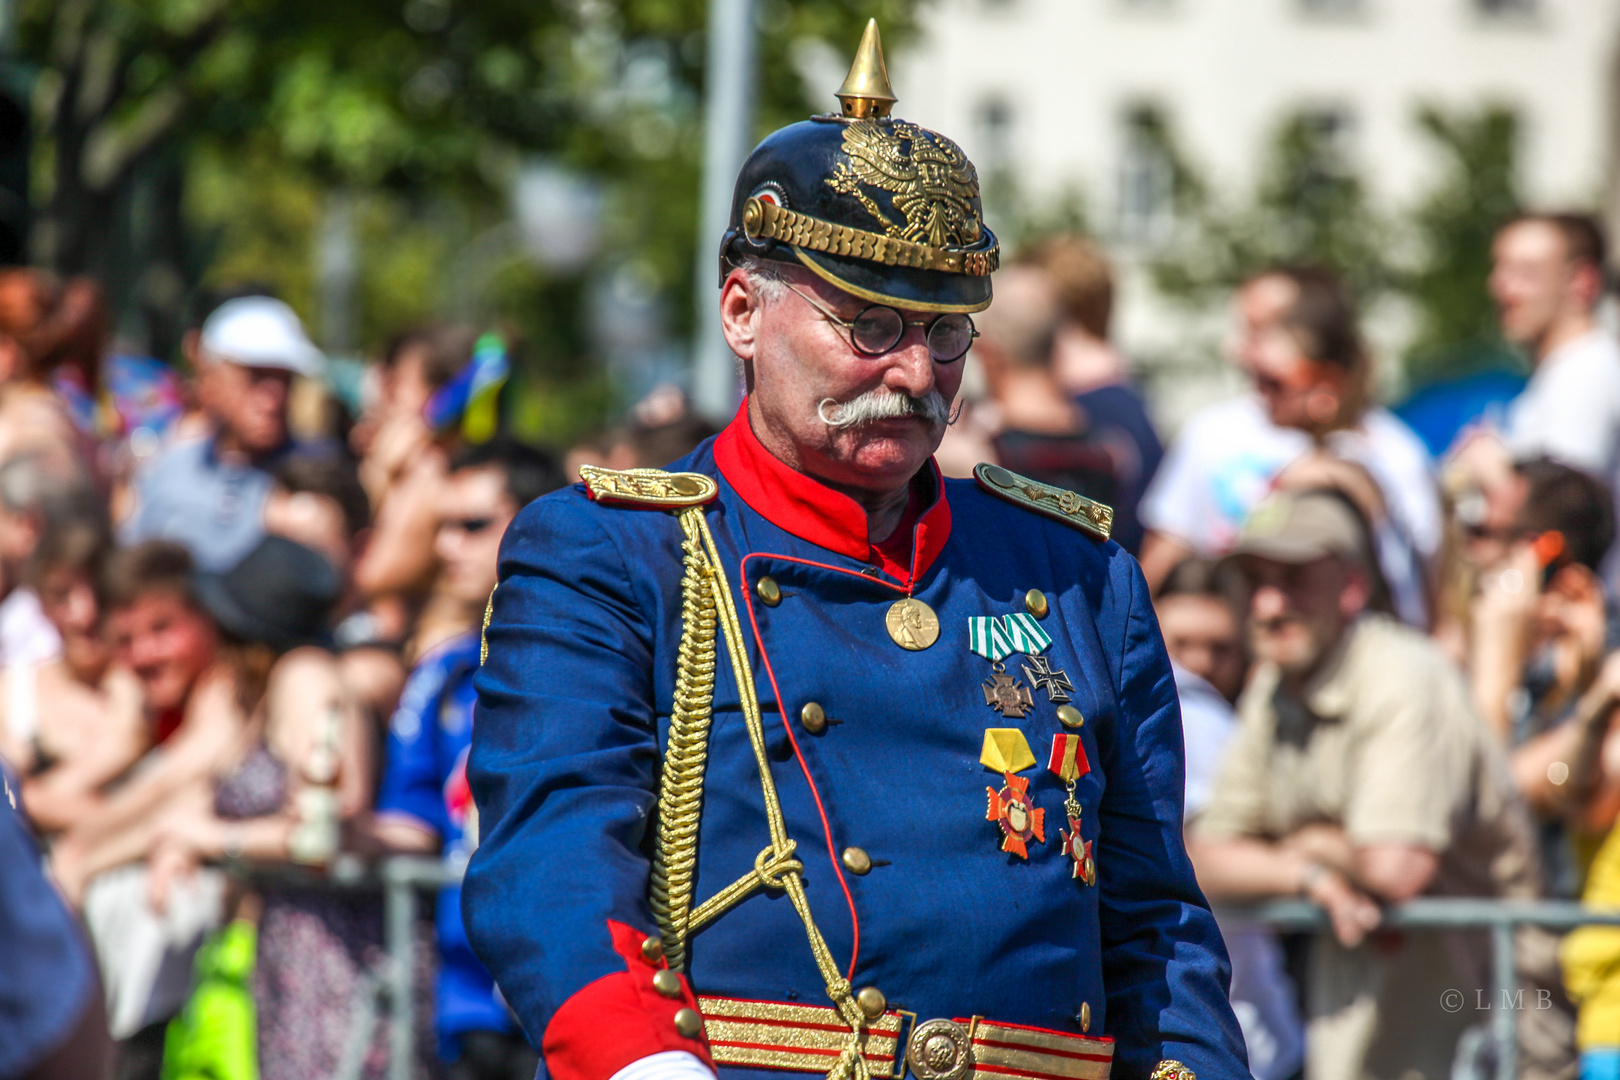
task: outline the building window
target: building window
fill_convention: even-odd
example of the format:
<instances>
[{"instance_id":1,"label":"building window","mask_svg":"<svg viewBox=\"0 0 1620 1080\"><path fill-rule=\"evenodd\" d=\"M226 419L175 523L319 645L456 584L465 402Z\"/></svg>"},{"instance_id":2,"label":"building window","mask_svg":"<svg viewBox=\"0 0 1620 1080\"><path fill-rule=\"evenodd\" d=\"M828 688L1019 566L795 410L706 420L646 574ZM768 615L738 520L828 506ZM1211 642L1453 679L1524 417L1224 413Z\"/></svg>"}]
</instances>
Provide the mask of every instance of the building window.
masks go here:
<instances>
[{"instance_id":1,"label":"building window","mask_svg":"<svg viewBox=\"0 0 1620 1080\"><path fill-rule=\"evenodd\" d=\"M1532 17L1538 14L1539 5L1538 0L1473 0L1473 5L1478 13L1488 18L1510 18L1515 19Z\"/></svg>"},{"instance_id":2,"label":"building window","mask_svg":"<svg viewBox=\"0 0 1620 1080\"><path fill-rule=\"evenodd\" d=\"M1366 5L1365 0L1297 0L1299 9L1307 16L1316 17L1336 17L1358 16L1365 13Z\"/></svg>"},{"instance_id":3,"label":"building window","mask_svg":"<svg viewBox=\"0 0 1620 1080\"><path fill-rule=\"evenodd\" d=\"M1162 109L1153 105L1137 105L1125 109L1121 125L1121 149L1115 223L1118 240L1129 245L1150 246L1166 239L1173 223L1175 188L1175 160L1170 147L1167 121Z\"/></svg>"}]
</instances>

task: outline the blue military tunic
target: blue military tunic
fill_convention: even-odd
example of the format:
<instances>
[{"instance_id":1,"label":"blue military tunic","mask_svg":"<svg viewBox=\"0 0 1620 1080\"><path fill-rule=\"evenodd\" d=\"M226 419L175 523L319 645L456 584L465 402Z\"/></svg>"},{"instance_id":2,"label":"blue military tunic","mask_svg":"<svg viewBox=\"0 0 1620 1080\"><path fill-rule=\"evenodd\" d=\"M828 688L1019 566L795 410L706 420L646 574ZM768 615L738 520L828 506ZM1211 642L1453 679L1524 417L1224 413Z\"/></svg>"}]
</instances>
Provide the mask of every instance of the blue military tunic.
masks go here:
<instances>
[{"instance_id":1,"label":"blue military tunic","mask_svg":"<svg viewBox=\"0 0 1620 1080\"><path fill-rule=\"evenodd\" d=\"M670 468L717 478L719 494L704 510L737 608L763 713L768 758L816 922L844 976L915 1018L969 1018L1114 1039L1114 1076L1143 1078L1164 1058L1181 1060L1203 1080L1247 1077L1240 1034L1226 999L1227 958L1181 842L1183 749L1174 683L1139 567L1118 546L931 470L918 488L931 503L914 523L911 563L897 566L868 544L859 506L772 459L749 430L745 409L724 433ZM651 995L631 945L657 930L647 897L659 762L671 713L681 629L682 530L671 513L594 503L579 485L530 504L506 534L489 625L469 773L484 833L468 872L462 905L470 939L558 1078L598 1080L648 1052L707 1047L670 1031L669 1011L698 995L743 1002L829 1004L800 919L781 892L759 892L692 937L679 1001ZM768 841L763 796L733 677L722 648L714 698L696 875L699 901L748 873ZM1029 589L1047 597L1039 654L1073 686L1066 694L1085 720L1076 731L1060 724L1050 685L1030 685L1024 653L993 661L970 648L972 620L1028 613ZM1012 781L985 765L986 729L1017 730L1036 762L1010 762L1045 824L1018 855L993 815ZM909 593L937 613L939 640L920 652L899 648L885 624L889 608ZM1080 838L1067 844L1066 782L1047 766L1055 735L1078 734ZM997 667L1020 686L1005 711L987 704ZM768 1068L722 1065L722 1080L773 1076ZM1095 886L1076 868L1090 842ZM828 722L805 724L805 705L815 703Z\"/></svg>"}]
</instances>

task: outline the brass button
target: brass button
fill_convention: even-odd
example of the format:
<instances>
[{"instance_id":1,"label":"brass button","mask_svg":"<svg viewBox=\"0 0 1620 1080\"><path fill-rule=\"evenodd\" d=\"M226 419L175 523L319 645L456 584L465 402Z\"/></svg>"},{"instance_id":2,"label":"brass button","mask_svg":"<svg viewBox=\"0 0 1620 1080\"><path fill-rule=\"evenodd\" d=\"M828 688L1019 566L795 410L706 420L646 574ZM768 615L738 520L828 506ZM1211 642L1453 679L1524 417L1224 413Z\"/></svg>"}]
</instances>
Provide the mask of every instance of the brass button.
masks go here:
<instances>
[{"instance_id":1,"label":"brass button","mask_svg":"<svg viewBox=\"0 0 1620 1080\"><path fill-rule=\"evenodd\" d=\"M696 1038L702 1033L703 1027L702 1017L697 1011L687 1007L677 1011L673 1018L676 1031L681 1037L690 1039Z\"/></svg>"},{"instance_id":2,"label":"brass button","mask_svg":"<svg viewBox=\"0 0 1620 1080\"><path fill-rule=\"evenodd\" d=\"M643 941L641 948L641 952L644 958L651 963L656 963L663 958L664 952L661 938L657 936L650 936Z\"/></svg>"},{"instance_id":3,"label":"brass button","mask_svg":"<svg viewBox=\"0 0 1620 1080\"><path fill-rule=\"evenodd\" d=\"M1059 720L1066 727L1072 729L1078 729L1084 726L1084 717L1078 709L1071 705L1065 704L1058 707L1056 711Z\"/></svg>"},{"instance_id":4,"label":"brass button","mask_svg":"<svg viewBox=\"0 0 1620 1080\"><path fill-rule=\"evenodd\" d=\"M1026 610L1037 619L1044 619L1049 612L1049 604L1046 596L1040 589L1029 589L1024 599Z\"/></svg>"},{"instance_id":5,"label":"brass button","mask_svg":"<svg viewBox=\"0 0 1620 1080\"><path fill-rule=\"evenodd\" d=\"M659 994L669 998L677 998L681 996L682 986L679 976L674 972L667 969L662 969L655 973L652 979L654 988Z\"/></svg>"},{"instance_id":6,"label":"brass button","mask_svg":"<svg viewBox=\"0 0 1620 1080\"><path fill-rule=\"evenodd\" d=\"M756 592L760 599L768 606L775 607L781 602L782 594L778 584L772 577L767 575L760 578L756 585Z\"/></svg>"},{"instance_id":7,"label":"brass button","mask_svg":"<svg viewBox=\"0 0 1620 1080\"><path fill-rule=\"evenodd\" d=\"M809 702L802 708L800 716L803 727L807 732L818 735L825 731L827 726L827 719L823 709L817 702Z\"/></svg>"},{"instance_id":8,"label":"brass button","mask_svg":"<svg viewBox=\"0 0 1620 1080\"><path fill-rule=\"evenodd\" d=\"M1012 473L1005 469L994 465L988 465L983 468L983 477L995 485L1004 488L1010 488L1016 485L1016 480Z\"/></svg>"},{"instance_id":9,"label":"brass button","mask_svg":"<svg viewBox=\"0 0 1620 1080\"><path fill-rule=\"evenodd\" d=\"M841 857L841 862L845 869L858 876L862 876L868 873L873 866L869 855L864 849L852 846L843 850Z\"/></svg>"},{"instance_id":10,"label":"brass button","mask_svg":"<svg viewBox=\"0 0 1620 1080\"><path fill-rule=\"evenodd\" d=\"M1083 1001L1078 1016L1080 1026L1083 1033L1089 1032L1091 1020L1091 1012L1089 1003Z\"/></svg>"},{"instance_id":11,"label":"brass button","mask_svg":"<svg viewBox=\"0 0 1620 1080\"><path fill-rule=\"evenodd\" d=\"M874 1020L883 1015L887 1007L886 997L878 988L869 986L860 990L856 996L856 1001L863 1014L870 1020Z\"/></svg>"},{"instance_id":12,"label":"brass button","mask_svg":"<svg viewBox=\"0 0 1620 1080\"><path fill-rule=\"evenodd\" d=\"M671 488L677 495L689 497L701 494L704 488L703 484L694 477L678 474L671 478L670 484Z\"/></svg>"}]
</instances>

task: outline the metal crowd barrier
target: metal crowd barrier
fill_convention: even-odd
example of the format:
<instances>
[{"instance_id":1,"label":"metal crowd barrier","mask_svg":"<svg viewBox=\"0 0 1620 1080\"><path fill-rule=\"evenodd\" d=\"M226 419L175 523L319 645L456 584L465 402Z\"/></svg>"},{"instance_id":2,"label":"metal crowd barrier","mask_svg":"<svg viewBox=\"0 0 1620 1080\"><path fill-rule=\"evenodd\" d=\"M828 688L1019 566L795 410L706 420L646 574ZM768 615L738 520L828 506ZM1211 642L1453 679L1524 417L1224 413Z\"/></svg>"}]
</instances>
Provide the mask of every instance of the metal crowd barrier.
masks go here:
<instances>
[{"instance_id":1,"label":"metal crowd barrier","mask_svg":"<svg viewBox=\"0 0 1620 1080\"><path fill-rule=\"evenodd\" d=\"M1517 979L1514 962L1514 931L1524 925L1564 931L1585 925L1620 925L1620 909L1592 909L1575 902L1502 900L1482 898L1422 898L1385 910L1381 928L1441 930L1454 929L1485 929L1490 935L1492 1011L1490 1036L1495 1048L1495 1080L1514 1080L1517 1064L1517 1037L1513 1010L1501 1006L1517 999ZM372 870L354 861L339 861L324 879L335 888L381 885L384 891L386 939L389 962L386 984L381 990L391 1019L389 1080L411 1080L415 1042L412 996L414 930L419 914L419 892L459 883L464 868L433 857L399 857L385 859ZM1280 931L1327 932L1330 925L1323 910L1305 900L1281 900L1246 906L1220 906L1220 916L1267 926Z\"/></svg>"}]
</instances>

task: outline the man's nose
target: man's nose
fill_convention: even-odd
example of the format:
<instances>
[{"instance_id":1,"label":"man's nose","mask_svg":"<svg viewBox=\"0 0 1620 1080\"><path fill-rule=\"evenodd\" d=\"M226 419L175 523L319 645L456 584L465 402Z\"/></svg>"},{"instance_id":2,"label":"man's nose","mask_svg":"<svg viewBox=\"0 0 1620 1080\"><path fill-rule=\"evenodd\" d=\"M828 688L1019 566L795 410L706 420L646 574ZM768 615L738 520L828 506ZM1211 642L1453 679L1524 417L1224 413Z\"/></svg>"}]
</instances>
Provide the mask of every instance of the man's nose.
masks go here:
<instances>
[{"instance_id":1,"label":"man's nose","mask_svg":"<svg viewBox=\"0 0 1620 1080\"><path fill-rule=\"evenodd\" d=\"M1287 602L1282 590L1272 585L1261 585L1254 590L1251 600L1251 611L1258 618L1263 620L1278 617L1287 611Z\"/></svg>"},{"instance_id":2,"label":"man's nose","mask_svg":"<svg viewBox=\"0 0 1620 1080\"><path fill-rule=\"evenodd\" d=\"M900 341L888 355L890 363L883 382L891 389L903 391L914 397L925 397L935 386L935 369L926 338L926 327L910 325Z\"/></svg>"}]
</instances>

